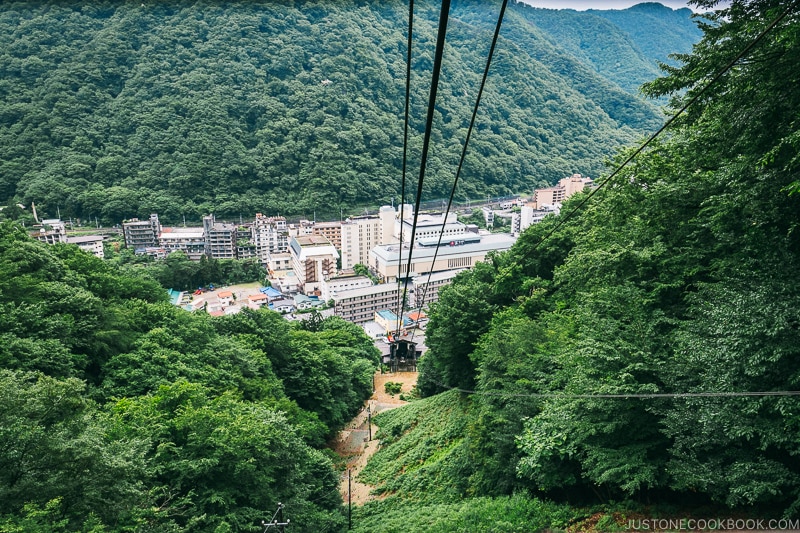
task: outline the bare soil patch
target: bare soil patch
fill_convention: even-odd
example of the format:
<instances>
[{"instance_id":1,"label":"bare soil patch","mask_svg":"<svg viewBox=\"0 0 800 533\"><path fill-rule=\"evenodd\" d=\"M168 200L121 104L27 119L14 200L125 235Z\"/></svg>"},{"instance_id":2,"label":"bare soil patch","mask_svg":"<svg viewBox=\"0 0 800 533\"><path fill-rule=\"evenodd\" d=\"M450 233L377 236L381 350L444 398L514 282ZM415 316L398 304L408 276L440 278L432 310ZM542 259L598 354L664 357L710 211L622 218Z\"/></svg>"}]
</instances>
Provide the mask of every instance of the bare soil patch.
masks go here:
<instances>
[{"instance_id":1,"label":"bare soil patch","mask_svg":"<svg viewBox=\"0 0 800 533\"><path fill-rule=\"evenodd\" d=\"M373 440L369 440L370 429L368 425L369 415L401 406L407 403L399 398L399 394L391 395L386 393L384 385L388 382L402 383L401 393L408 394L417 381L417 372L383 373L377 372L374 377L375 389L372 396L365 404L363 409L359 413L338 436L333 448L339 455L347 460L346 472L342 479L340 491L345 501L350 497L353 504L360 505L379 497L370 494L375 487L356 481L356 477L372 455L378 450L380 442L374 438L377 428L373 423L371 429ZM353 479L348 481L347 471Z\"/></svg>"}]
</instances>

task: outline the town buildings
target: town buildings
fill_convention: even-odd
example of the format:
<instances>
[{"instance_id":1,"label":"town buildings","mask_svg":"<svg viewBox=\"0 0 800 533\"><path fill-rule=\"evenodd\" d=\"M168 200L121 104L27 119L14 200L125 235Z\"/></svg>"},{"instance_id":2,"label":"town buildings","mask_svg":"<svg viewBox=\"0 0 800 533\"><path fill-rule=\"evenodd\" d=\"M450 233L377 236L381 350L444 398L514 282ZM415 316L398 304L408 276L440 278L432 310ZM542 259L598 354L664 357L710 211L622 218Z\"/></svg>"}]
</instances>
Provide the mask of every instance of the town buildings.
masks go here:
<instances>
[{"instance_id":1,"label":"town buildings","mask_svg":"<svg viewBox=\"0 0 800 533\"><path fill-rule=\"evenodd\" d=\"M326 237L319 235L304 235L291 238L289 244L289 252L292 258L292 268L297 279L298 288L303 294L320 296L323 282L336 274L339 255L336 249Z\"/></svg>"}]
</instances>

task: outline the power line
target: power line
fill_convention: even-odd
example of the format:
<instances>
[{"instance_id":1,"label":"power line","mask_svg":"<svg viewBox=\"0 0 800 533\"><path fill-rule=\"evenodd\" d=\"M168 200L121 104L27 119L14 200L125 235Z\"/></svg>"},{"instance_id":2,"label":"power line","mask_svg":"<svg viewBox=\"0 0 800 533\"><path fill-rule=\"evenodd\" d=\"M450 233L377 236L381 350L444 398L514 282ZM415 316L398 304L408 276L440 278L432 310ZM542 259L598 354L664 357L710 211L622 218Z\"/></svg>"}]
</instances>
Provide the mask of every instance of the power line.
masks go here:
<instances>
[{"instance_id":1,"label":"power line","mask_svg":"<svg viewBox=\"0 0 800 533\"><path fill-rule=\"evenodd\" d=\"M400 212L400 228L398 262L398 310L399 308L397 330L399 331L402 318L402 305L403 298L400 289L400 273L402 264L403 230L404 211L406 200L406 184L408 141L408 130L410 102L410 91L411 69L412 49L414 1L410 0L409 4L408 25L406 67L405 93L404 116L403 151L401 189Z\"/></svg>"},{"instance_id":2,"label":"power line","mask_svg":"<svg viewBox=\"0 0 800 533\"><path fill-rule=\"evenodd\" d=\"M437 38L427 113L425 130L422 149L417 191L409 247L409 252L405 279L410 274L415 236L422 193L431 133L434 116L435 106L447 29L450 5L450 0L442 0ZM398 315L402 322L402 309L399 309ZM402 246L399 251L400 258L402 258ZM402 219L401 221L401 234L402 230Z\"/></svg>"},{"instance_id":3,"label":"power line","mask_svg":"<svg viewBox=\"0 0 800 533\"><path fill-rule=\"evenodd\" d=\"M473 109L471 118L451 190L446 209L443 215L442 225L431 264L431 270L433 269L436 261L441 244L447 220L447 216L451 209L456 189L463 165L479 107L482 97L495 49L507 5L507 0L503 0L500 9L494 33L483 74ZM424 286L418 312L418 320L424 304L430 282L431 271L428 274L428 282ZM416 332L416 328L412 333L411 340L412 342Z\"/></svg>"},{"instance_id":4,"label":"power line","mask_svg":"<svg viewBox=\"0 0 800 533\"><path fill-rule=\"evenodd\" d=\"M655 132L605 179L584 198L578 204L574 209L559 218L554 227L534 245L526 255L532 253L549 238L588 202L602 187L608 183L655 139L670 126L692 105L704 94L726 73L754 47L782 20L792 11L798 0L793 0L785 10L777 17L752 41L746 46L675 114L666 121L664 125Z\"/></svg>"}]
</instances>

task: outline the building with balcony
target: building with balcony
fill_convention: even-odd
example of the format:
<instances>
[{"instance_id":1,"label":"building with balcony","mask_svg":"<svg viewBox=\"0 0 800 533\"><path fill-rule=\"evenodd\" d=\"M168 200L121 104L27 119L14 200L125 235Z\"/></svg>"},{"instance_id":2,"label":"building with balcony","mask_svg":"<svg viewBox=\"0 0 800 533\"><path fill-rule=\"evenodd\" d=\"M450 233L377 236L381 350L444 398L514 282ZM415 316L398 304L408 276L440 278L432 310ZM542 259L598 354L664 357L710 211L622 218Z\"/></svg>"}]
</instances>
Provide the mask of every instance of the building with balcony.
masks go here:
<instances>
[{"instance_id":1,"label":"building with balcony","mask_svg":"<svg viewBox=\"0 0 800 533\"><path fill-rule=\"evenodd\" d=\"M217 223L213 214L203 217L203 227L205 238L205 252L207 256L216 259L237 259L237 252L238 227L236 224L222 223Z\"/></svg>"},{"instance_id":2,"label":"building with balcony","mask_svg":"<svg viewBox=\"0 0 800 533\"><path fill-rule=\"evenodd\" d=\"M376 311L387 309L397 309L399 302L399 289L397 283L390 283L365 287L339 292L333 297L334 303L334 314L350 322L363 324L374 320Z\"/></svg>"},{"instance_id":3,"label":"building with balcony","mask_svg":"<svg viewBox=\"0 0 800 533\"><path fill-rule=\"evenodd\" d=\"M335 297L338 293L355 289L372 286L373 282L369 277L356 275L352 270L344 270L324 281L321 290L321 299L326 302Z\"/></svg>"},{"instance_id":4,"label":"building with balcony","mask_svg":"<svg viewBox=\"0 0 800 533\"><path fill-rule=\"evenodd\" d=\"M163 227L158 240L161 247L167 251L167 254L177 251L181 251L185 253L190 260L198 261L205 254L206 248L206 243L204 231L203 227Z\"/></svg>"},{"instance_id":5,"label":"building with balcony","mask_svg":"<svg viewBox=\"0 0 800 533\"><path fill-rule=\"evenodd\" d=\"M305 235L291 238L289 244L289 252L292 257L292 268L296 278L299 291L307 295L315 295L320 296L323 281L336 275L337 263L339 256L337 251L327 238L320 235Z\"/></svg>"},{"instance_id":6,"label":"building with balcony","mask_svg":"<svg viewBox=\"0 0 800 533\"><path fill-rule=\"evenodd\" d=\"M421 275L416 277L412 281L413 299L412 297L414 307L421 308L433 302L437 302L439 298L439 290L443 287L450 284L455 276L467 269L457 269Z\"/></svg>"},{"instance_id":7,"label":"building with balcony","mask_svg":"<svg viewBox=\"0 0 800 533\"><path fill-rule=\"evenodd\" d=\"M573 194L583 191L585 188L594 186L593 180L580 174L574 174L571 176L560 180L556 186L535 190L533 199L534 207L541 210L545 206L559 205Z\"/></svg>"},{"instance_id":8,"label":"building with balcony","mask_svg":"<svg viewBox=\"0 0 800 533\"><path fill-rule=\"evenodd\" d=\"M124 240L127 247L132 249L137 252L146 248L151 248L160 247L159 242L159 238L161 231L161 227L157 214L151 214L149 220L141 221L135 218L122 222Z\"/></svg>"}]
</instances>

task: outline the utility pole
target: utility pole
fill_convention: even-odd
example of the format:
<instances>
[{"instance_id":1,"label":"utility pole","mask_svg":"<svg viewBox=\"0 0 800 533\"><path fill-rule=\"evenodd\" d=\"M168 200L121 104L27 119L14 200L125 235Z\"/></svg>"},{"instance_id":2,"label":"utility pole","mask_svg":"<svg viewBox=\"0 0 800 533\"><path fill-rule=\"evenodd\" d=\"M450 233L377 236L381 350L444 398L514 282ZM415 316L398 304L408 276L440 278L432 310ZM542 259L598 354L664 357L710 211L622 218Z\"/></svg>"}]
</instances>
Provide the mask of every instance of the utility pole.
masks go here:
<instances>
[{"instance_id":1,"label":"utility pole","mask_svg":"<svg viewBox=\"0 0 800 533\"><path fill-rule=\"evenodd\" d=\"M278 508L269 522L262 521L262 526L265 526L264 533L272 527L280 528L280 532L283 533L285 532L285 526L289 526L291 520L287 519L284 523L283 514L283 509L284 505L282 503L278 503Z\"/></svg>"},{"instance_id":2,"label":"utility pole","mask_svg":"<svg viewBox=\"0 0 800 533\"><path fill-rule=\"evenodd\" d=\"M373 440L372 439L371 422L371 412L370 405L368 402L367 409L368 419L369 437L369 441Z\"/></svg>"},{"instance_id":3,"label":"utility pole","mask_svg":"<svg viewBox=\"0 0 800 533\"><path fill-rule=\"evenodd\" d=\"M352 528L352 500L351 479L351 471L352 470L348 469L348 530Z\"/></svg>"}]
</instances>

